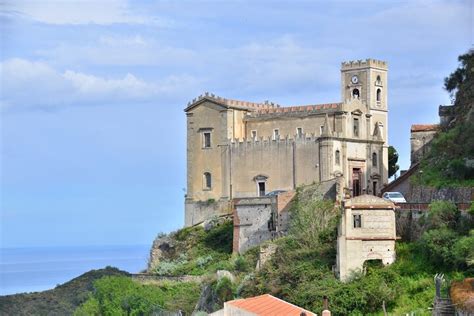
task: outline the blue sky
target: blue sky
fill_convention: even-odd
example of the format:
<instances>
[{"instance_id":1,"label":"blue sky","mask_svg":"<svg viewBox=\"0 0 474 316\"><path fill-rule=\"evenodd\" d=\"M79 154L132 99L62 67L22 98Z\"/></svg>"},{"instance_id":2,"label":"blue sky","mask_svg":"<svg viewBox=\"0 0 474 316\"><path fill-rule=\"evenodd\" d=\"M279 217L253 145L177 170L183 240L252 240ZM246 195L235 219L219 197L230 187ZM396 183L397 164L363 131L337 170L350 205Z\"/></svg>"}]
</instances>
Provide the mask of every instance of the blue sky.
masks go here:
<instances>
[{"instance_id":1,"label":"blue sky","mask_svg":"<svg viewBox=\"0 0 474 316\"><path fill-rule=\"evenodd\" d=\"M2 247L121 244L146 244L151 242L158 232L177 229L183 225L183 198L185 190L185 120L183 109L189 101L206 90L224 97L253 101L271 100L283 105L326 103L340 101L340 62L346 60L374 58L389 62L389 142L399 150L402 169L409 166L409 129L411 124L437 122L437 105L449 103L449 95L442 89L443 79L457 67L457 56L467 51L473 44L473 1L167 1L3 1L0 6L1 55L0 64L1 96L1 243Z\"/></svg>"}]
</instances>

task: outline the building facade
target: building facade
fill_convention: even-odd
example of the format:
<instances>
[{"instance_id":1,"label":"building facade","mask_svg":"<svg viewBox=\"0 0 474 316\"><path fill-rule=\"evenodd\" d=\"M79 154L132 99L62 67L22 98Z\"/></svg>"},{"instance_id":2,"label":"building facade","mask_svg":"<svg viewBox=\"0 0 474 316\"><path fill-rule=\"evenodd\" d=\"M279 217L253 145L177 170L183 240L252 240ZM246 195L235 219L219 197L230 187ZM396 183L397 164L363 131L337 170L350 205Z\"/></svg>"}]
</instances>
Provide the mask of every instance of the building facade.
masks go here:
<instances>
[{"instance_id":1,"label":"building facade","mask_svg":"<svg viewBox=\"0 0 474 316\"><path fill-rule=\"evenodd\" d=\"M364 262L372 260L380 260L383 265L388 265L393 263L396 258L395 250L396 232L395 205L390 201L370 195L363 195L344 201L342 215L338 230L337 246L336 269L336 274L340 280L345 281L349 280L354 272L363 272Z\"/></svg>"},{"instance_id":2,"label":"building facade","mask_svg":"<svg viewBox=\"0 0 474 316\"><path fill-rule=\"evenodd\" d=\"M259 103L226 99L207 93L190 102L185 110L187 118L187 192L185 200L185 226L194 225L212 216L231 213L230 202L235 198L263 196L269 192L277 190L292 190L301 185L322 182L342 175L346 181L345 186L352 196L364 194L378 194L388 179L388 141L387 63L382 61L368 59L364 61L343 62L341 66L341 102L326 104L282 107L269 102Z\"/></svg>"}]
</instances>

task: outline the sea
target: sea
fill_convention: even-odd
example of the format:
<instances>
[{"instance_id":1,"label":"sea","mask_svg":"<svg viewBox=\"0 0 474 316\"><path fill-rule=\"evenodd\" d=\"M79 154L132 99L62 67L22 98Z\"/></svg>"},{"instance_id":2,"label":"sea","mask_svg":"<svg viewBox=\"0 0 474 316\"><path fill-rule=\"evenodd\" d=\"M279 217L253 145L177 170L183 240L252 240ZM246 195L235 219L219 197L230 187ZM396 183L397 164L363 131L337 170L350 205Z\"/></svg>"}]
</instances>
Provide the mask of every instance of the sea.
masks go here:
<instances>
[{"instance_id":1,"label":"sea","mask_svg":"<svg viewBox=\"0 0 474 316\"><path fill-rule=\"evenodd\" d=\"M0 295L6 295L20 293L41 291L51 289L58 285L66 282L90 270L103 268L107 266L112 266L131 273L136 273L146 268L150 245L135 245L115 246L83 246L61 247L15 248L0 248Z\"/></svg>"}]
</instances>

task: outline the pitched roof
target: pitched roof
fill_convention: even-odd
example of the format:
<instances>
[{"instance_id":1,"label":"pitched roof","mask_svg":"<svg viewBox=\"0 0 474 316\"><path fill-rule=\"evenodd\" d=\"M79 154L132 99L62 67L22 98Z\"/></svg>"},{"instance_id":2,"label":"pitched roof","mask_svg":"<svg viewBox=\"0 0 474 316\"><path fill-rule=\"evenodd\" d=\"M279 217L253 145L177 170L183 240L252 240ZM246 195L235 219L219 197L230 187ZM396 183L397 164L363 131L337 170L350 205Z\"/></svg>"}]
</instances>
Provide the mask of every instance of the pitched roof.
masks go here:
<instances>
[{"instance_id":1,"label":"pitched roof","mask_svg":"<svg viewBox=\"0 0 474 316\"><path fill-rule=\"evenodd\" d=\"M377 209L378 208L394 208L395 206L392 202L376 196L365 194L363 195L357 196L345 201L344 206L346 208L366 208L368 207Z\"/></svg>"},{"instance_id":2,"label":"pitched roof","mask_svg":"<svg viewBox=\"0 0 474 316\"><path fill-rule=\"evenodd\" d=\"M278 315L293 316L300 316L303 311L309 316L316 316L316 314L294 305L277 298L273 296L268 294L262 295L245 299L239 299L227 302L224 304L229 304L240 309L242 309L260 316L274 316Z\"/></svg>"},{"instance_id":3,"label":"pitched roof","mask_svg":"<svg viewBox=\"0 0 474 316\"><path fill-rule=\"evenodd\" d=\"M437 124L415 124L411 126L411 132L432 131L437 131L439 127L439 125Z\"/></svg>"},{"instance_id":4,"label":"pitched roof","mask_svg":"<svg viewBox=\"0 0 474 316\"><path fill-rule=\"evenodd\" d=\"M418 170L419 164L420 163L415 163L404 173L397 178L391 182L381 190L382 192L383 193L392 191L392 189L401 183L405 181L410 178L413 173L417 170Z\"/></svg>"}]
</instances>

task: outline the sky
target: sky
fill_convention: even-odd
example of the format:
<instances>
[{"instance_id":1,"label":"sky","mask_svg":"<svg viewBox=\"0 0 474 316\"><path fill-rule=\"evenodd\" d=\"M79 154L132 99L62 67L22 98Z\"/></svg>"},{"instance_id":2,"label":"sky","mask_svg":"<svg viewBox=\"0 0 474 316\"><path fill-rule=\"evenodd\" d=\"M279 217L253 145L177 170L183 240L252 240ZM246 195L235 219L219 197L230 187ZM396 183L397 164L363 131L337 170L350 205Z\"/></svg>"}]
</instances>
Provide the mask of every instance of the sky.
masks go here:
<instances>
[{"instance_id":1,"label":"sky","mask_svg":"<svg viewBox=\"0 0 474 316\"><path fill-rule=\"evenodd\" d=\"M1 158L0 247L150 244L159 232L168 232L182 227L184 220L184 198L186 183L184 108L189 101L206 91L228 98L260 102L266 100L285 105L314 104L340 101L340 65L342 61L372 58L388 61L389 66L388 104L389 108L389 143L399 151L401 169L409 168L409 132L411 123L438 123L437 109L440 104L450 104L450 97L443 89L443 79L458 66L457 57L473 47L473 0L428 1L424 0L396 1L136 1L115 0L95 1L16 1L0 1L1 56L0 61Z\"/></svg>"}]
</instances>

